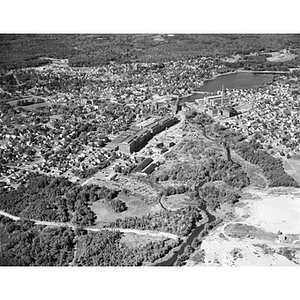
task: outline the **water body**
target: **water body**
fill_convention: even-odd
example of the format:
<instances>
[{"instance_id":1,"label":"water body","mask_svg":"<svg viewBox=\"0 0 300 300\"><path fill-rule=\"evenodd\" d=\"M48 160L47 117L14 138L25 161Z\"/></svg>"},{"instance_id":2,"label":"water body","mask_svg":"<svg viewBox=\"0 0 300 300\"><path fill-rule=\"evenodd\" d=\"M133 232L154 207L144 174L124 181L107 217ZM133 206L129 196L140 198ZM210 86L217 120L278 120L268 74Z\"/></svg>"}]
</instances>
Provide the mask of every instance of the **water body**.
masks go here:
<instances>
[{"instance_id":1,"label":"water body","mask_svg":"<svg viewBox=\"0 0 300 300\"><path fill-rule=\"evenodd\" d=\"M199 93L195 93L189 96L181 98L180 103L189 102L193 102L197 99L203 99L207 93L214 93L222 90L222 86L223 84L225 89L248 89L257 87L261 85L266 82L271 82L274 78L274 74L262 74L264 73L259 74L250 72L240 72L232 74L222 75L212 80L205 81L202 87L200 88Z\"/></svg>"},{"instance_id":2,"label":"water body","mask_svg":"<svg viewBox=\"0 0 300 300\"><path fill-rule=\"evenodd\" d=\"M204 229L205 224L213 222L216 218L205 210L206 215L207 213L208 218L208 222L199 226L194 229L187 239L185 243L183 243L178 251L171 257L167 260L160 263L155 264L155 266L173 266L179 256L183 254L185 247L192 244L193 240L198 237L198 236Z\"/></svg>"},{"instance_id":3,"label":"water body","mask_svg":"<svg viewBox=\"0 0 300 300\"><path fill-rule=\"evenodd\" d=\"M266 82L271 82L275 76L271 74L258 74L250 72L240 72L238 73L219 76L213 80L205 81L203 85L200 89L200 91L205 92L214 92L222 90L222 85L224 85L224 88L232 90L233 89L247 89L257 87L261 85Z\"/></svg>"}]
</instances>

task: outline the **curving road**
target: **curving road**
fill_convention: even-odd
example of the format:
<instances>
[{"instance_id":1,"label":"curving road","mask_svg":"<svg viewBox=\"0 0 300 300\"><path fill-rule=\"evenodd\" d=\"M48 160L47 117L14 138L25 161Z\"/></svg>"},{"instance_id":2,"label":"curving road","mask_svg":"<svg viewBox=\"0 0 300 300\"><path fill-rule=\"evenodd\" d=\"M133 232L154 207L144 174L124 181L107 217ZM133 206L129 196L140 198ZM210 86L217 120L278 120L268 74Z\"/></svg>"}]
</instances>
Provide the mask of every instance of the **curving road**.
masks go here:
<instances>
[{"instance_id":1,"label":"curving road","mask_svg":"<svg viewBox=\"0 0 300 300\"><path fill-rule=\"evenodd\" d=\"M102 228L84 227L84 229L89 231L98 232L105 230L114 231L119 231L125 233L134 233L140 235L147 235L155 237L165 237L171 239L177 240L178 236L177 235L165 232L161 232L148 230L128 229L118 228ZM43 221L31 219L29 220L33 221L37 225L53 226L58 227L69 227L74 229L79 227L71 224L72 223L53 222ZM15 216L10 214L0 210L0 214L16 221L21 219L19 218L21 217Z\"/></svg>"}]
</instances>

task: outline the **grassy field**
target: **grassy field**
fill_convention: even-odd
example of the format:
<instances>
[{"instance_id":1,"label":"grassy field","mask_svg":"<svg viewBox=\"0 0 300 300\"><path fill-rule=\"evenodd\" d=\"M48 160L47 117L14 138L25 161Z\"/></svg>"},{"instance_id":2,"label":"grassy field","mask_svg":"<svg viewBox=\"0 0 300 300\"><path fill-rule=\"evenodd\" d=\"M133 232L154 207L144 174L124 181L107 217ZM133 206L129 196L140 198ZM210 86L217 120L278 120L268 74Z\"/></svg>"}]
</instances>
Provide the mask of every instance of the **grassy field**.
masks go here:
<instances>
[{"instance_id":1,"label":"grassy field","mask_svg":"<svg viewBox=\"0 0 300 300\"><path fill-rule=\"evenodd\" d=\"M289 61L295 58L297 55L289 53L282 53L278 52L274 52L269 54L273 55L272 56L267 58L268 61L273 62L282 62Z\"/></svg>"},{"instance_id":2,"label":"grassy field","mask_svg":"<svg viewBox=\"0 0 300 300\"><path fill-rule=\"evenodd\" d=\"M268 240L273 241L277 238L277 234L264 231L264 230L248 225L240 223L237 223L233 224L228 224L224 229L225 232L228 236L233 237L244 238L248 237Z\"/></svg>"},{"instance_id":3,"label":"grassy field","mask_svg":"<svg viewBox=\"0 0 300 300\"><path fill-rule=\"evenodd\" d=\"M294 158L289 159L283 158L283 162L284 170L299 184L300 184L300 160L298 159L292 159Z\"/></svg>"},{"instance_id":4,"label":"grassy field","mask_svg":"<svg viewBox=\"0 0 300 300\"><path fill-rule=\"evenodd\" d=\"M158 241L166 239L167 238L161 237L155 237L147 235L138 235L134 233L124 233L120 241L120 243L124 244L130 248L137 248L142 247L152 242Z\"/></svg>"},{"instance_id":5,"label":"grassy field","mask_svg":"<svg viewBox=\"0 0 300 300\"><path fill-rule=\"evenodd\" d=\"M178 195L173 195L162 198L161 202L164 207L169 210L175 210L183 208L190 205L197 204L196 202L190 200L189 196L182 194L176 194Z\"/></svg>"},{"instance_id":6,"label":"grassy field","mask_svg":"<svg viewBox=\"0 0 300 300\"><path fill-rule=\"evenodd\" d=\"M119 218L123 219L126 217L140 217L148 213L152 213L162 210L161 206L158 204L151 205L147 205L144 201L136 197L132 196L123 196L123 195L116 198L121 200L126 203L127 210L121 213L117 213L113 211L111 207L107 203L103 203L100 201L94 202L91 208L97 216L96 222L100 225L107 222L112 222Z\"/></svg>"}]
</instances>

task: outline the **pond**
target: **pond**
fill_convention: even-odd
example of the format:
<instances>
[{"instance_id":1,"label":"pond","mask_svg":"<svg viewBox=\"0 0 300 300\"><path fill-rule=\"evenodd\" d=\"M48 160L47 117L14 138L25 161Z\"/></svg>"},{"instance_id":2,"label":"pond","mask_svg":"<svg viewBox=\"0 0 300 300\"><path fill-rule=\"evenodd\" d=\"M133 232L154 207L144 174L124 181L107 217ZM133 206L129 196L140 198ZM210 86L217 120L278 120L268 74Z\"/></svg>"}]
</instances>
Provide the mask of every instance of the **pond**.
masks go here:
<instances>
[{"instance_id":1,"label":"pond","mask_svg":"<svg viewBox=\"0 0 300 300\"><path fill-rule=\"evenodd\" d=\"M222 84L227 89L246 89L256 87L261 85L266 82L271 82L275 76L271 74L259 74L251 72L239 72L233 74L223 75L219 76L213 80L205 81L203 85L200 89L200 91L205 92L214 92L222 90Z\"/></svg>"},{"instance_id":2,"label":"pond","mask_svg":"<svg viewBox=\"0 0 300 300\"><path fill-rule=\"evenodd\" d=\"M200 88L199 93L195 93L189 96L181 98L180 103L187 102L192 102L197 99L201 99L208 93L214 93L222 90L222 86L223 84L225 89L245 89L254 88L259 86L266 82L271 82L275 76L271 74L262 74L264 73L259 74L251 72L237 72L239 73L228 74L222 75L212 80L205 81L202 87Z\"/></svg>"}]
</instances>

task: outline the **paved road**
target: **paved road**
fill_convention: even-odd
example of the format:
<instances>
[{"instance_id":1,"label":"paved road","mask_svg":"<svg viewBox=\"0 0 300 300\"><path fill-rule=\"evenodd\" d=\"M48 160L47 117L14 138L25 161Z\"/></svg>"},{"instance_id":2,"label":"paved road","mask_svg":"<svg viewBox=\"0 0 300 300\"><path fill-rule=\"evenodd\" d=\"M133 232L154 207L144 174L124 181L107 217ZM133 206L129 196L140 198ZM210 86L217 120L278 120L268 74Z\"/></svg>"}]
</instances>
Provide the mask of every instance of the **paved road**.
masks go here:
<instances>
[{"instance_id":1,"label":"paved road","mask_svg":"<svg viewBox=\"0 0 300 300\"><path fill-rule=\"evenodd\" d=\"M84 229L89 231L98 232L105 230L114 231L119 231L125 233L134 233L140 235L147 235L155 237L165 237L171 239L177 240L178 236L177 235L165 232L161 232L148 230L128 229L118 228L101 228L85 227ZM78 227L70 223L52 222L36 220L31 219L31 221L35 222L36 225L54 226L57 227L69 227L74 229ZM16 221L21 219L19 218L21 217L15 216L0 210L0 215L2 215L12 219Z\"/></svg>"}]
</instances>

